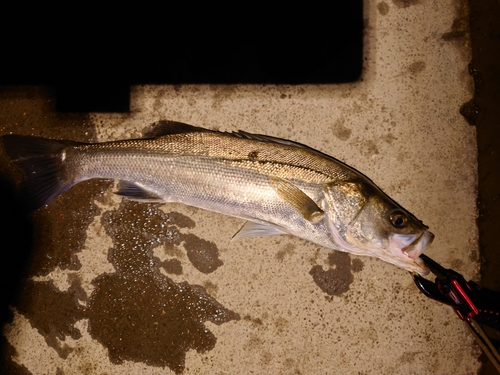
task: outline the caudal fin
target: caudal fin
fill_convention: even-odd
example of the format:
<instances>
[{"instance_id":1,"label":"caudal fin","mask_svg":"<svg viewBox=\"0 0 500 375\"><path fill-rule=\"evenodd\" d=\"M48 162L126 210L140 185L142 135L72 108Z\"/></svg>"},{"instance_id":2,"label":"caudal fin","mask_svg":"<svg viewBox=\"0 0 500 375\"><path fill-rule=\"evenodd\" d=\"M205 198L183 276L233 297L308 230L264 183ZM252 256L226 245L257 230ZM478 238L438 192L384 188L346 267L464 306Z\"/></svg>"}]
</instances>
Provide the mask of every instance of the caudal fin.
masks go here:
<instances>
[{"instance_id":1,"label":"caudal fin","mask_svg":"<svg viewBox=\"0 0 500 375\"><path fill-rule=\"evenodd\" d=\"M28 210L34 210L47 204L72 186L74 184L63 177L66 173L63 174L64 168L64 155L63 150L69 143L30 136L14 135L6 135L1 138L4 150L7 155L13 162L24 174L24 180L21 190L21 195L25 203Z\"/></svg>"}]
</instances>

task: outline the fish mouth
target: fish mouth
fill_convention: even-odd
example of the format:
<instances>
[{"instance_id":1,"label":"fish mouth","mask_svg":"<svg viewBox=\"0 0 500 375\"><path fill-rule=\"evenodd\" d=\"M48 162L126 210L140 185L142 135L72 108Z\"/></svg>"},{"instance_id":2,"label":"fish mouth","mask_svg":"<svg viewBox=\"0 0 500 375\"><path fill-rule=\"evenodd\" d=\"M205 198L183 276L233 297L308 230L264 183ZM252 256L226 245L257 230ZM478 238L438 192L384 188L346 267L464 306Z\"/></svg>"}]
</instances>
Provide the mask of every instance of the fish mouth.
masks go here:
<instances>
[{"instance_id":1,"label":"fish mouth","mask_svg":"<svg viewBox=\"0 0 500 375\"><path fill-rule=\"evenodd\" d=\"M417 259L423 252L433 241L435 237L433 233L428 230L422 233L420 237L415 240L412 244L406 248L402 249L403 253L407 255L410 259Z\"/></svg>"},{"instance_id":2,"label":"fish mouth","mask_svg":"<svg viewBox=\"0 0 500 375\"><path fill-rule=\"evenodd\" d=\"M432 242L434 238L434 234L428 230L426 230L419 235L411 235L393 234L390 238L390 249L392 254L396 256L400 256L402 255L411 259L420 264L421 262L423 265L423 262L419 257L423 252Z\"/></svg>"}]
</instances>

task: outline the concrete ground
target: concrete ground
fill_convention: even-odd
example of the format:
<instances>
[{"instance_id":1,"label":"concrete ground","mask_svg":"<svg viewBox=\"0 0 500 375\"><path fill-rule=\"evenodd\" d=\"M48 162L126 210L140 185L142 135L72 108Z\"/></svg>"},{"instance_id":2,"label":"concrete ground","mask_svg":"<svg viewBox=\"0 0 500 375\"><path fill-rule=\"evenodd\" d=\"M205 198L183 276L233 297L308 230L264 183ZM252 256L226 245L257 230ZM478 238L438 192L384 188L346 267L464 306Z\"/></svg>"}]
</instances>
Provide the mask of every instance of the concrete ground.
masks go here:
<instances>
[{"instance_id":1,"label":"concrete ground","mask_svg":"<svg viewBox=\"0 0 500 375\"><path fill-rule=\"evenodd\" d=\"M177 204L160 205L131 203L113 195L113 181L84 182L34 214L30 228L34 248L21 298L12 307L12 320L3 328L8 367L12 373L51 374L229 374L233 373L294 374L469 374L478 372L480 350L467 330L451 309L427 299L416 289L408 273L382 261L335 252L290 236L245 239L229 242L243 221ZM471 58L465 10L452 2L382 1L365 5L365 64L362 80L352 84L312 86L133 86L130 114L65 115L54 112L54 94L47 88L6 88L0 92L0 134L16 133L82 141L101 141L137 137L147 125L164 118L225 131L238 129L294 140L336 157L366 174L393 198L429 226L436 237L427 254L440 263L460 271L468 279L479 280L478 230L476 225L477 169L476 131L460 113L460 108L472 98L473 88L467 65ZM13 231L11 247L30 248L31 235ZM10 180L20 179L2 155L0 172ZM10 224L22 220L12 213Z\"/></svg>"}]
</instances>

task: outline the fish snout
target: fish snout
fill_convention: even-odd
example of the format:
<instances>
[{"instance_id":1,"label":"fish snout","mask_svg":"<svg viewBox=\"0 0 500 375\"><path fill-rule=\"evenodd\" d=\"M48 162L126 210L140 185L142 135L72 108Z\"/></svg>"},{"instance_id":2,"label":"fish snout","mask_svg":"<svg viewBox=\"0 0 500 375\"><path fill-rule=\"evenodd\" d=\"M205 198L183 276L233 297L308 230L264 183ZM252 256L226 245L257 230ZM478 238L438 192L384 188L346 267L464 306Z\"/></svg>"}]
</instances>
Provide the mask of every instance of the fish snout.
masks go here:
<instances>
[{"instance_id":1,"label":"fish snout","mask_svg":"<svg viewBox=\"0 0 500 375\"><path fill-rule=\"evenodd\" d=\"M435 237L433 233L427 230L418 238L404 251L410 258L415 259L419 257L424 251L433 241Z\"/></svg>"},{"instance_id":2,"label":"fish snout","mask_svg":"<svg viewBox=\"0 0 500 375\"><path fill-rule=\"evenodd\" d=\"M399 256L404 255L414 260L418 258L423 252L432 242L434 238L434 234L428 230L426 230L419 235L417 234L409 235L397 234L393 234L390 238L390 250L393 255Z\"/></svg>"}]
</instances>

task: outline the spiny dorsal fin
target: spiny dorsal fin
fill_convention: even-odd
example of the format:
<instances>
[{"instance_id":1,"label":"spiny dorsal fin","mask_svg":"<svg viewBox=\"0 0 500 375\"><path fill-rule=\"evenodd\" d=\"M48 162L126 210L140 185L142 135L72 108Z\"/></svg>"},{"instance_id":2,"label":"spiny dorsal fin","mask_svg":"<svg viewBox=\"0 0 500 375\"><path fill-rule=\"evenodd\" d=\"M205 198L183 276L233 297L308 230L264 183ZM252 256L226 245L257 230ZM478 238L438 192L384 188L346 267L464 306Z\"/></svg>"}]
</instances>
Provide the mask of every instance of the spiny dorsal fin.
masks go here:
<instances>
[{"instance_id":1,"label":"spiny dorsal fin","mask_svg":"<svg viewBox=\"0 0 500 375\"><path fill-rule=\"evenodd\" d=\"M212 132L211 130L179 122L166 120L161 120L151 125L143 131L143 139L154 138L167 135L187 133Z\"/></svg>"},{"instance_id":2,"label":"spiny dorsal fin","mask_svg":"<svg viewBox=\"0 0 500 375\"><path fill-rule=\"evenodd\" d=\"M324 211L308 196L296 186L288 181L278 177L270 176L271 185L280 197L289 204L296 210L307 220L313 222L319 221L324 215Z\"/></svg>"},{"instance_id":3,"label":"spiny dorsal fin","mask_svg":"<svg viewBox=\"0 0 500 375\"><path fill-rule=\"evenodd\" d=\"M166 120L161 120L151 125L143 131L143 139L152 138L175 134L191 133L210 132L217 132L204 128L198 127L181 122ZM270 136L258 134L253 134L241 130L234 132L226 132L220 133L234 137L265 142L276 143L284 145L305 148L309 148L302 144L292 141Z\"/></svg>"},{"instance_id":4,"label":"spiny dorsal fin","mask_svg":"<svg viewBox=\"0 0 500 375\"><path fill-rule=\"evenodd\" d=\"M305 148L309 148L302 144L292 141L270 136L258 134L254 134L250 133L240 130L236 132L225 133L238 138L240 138L252 140L256 140L262 142L266 142L282 144L284 145Z\"/></svg>"}]
</instances>

